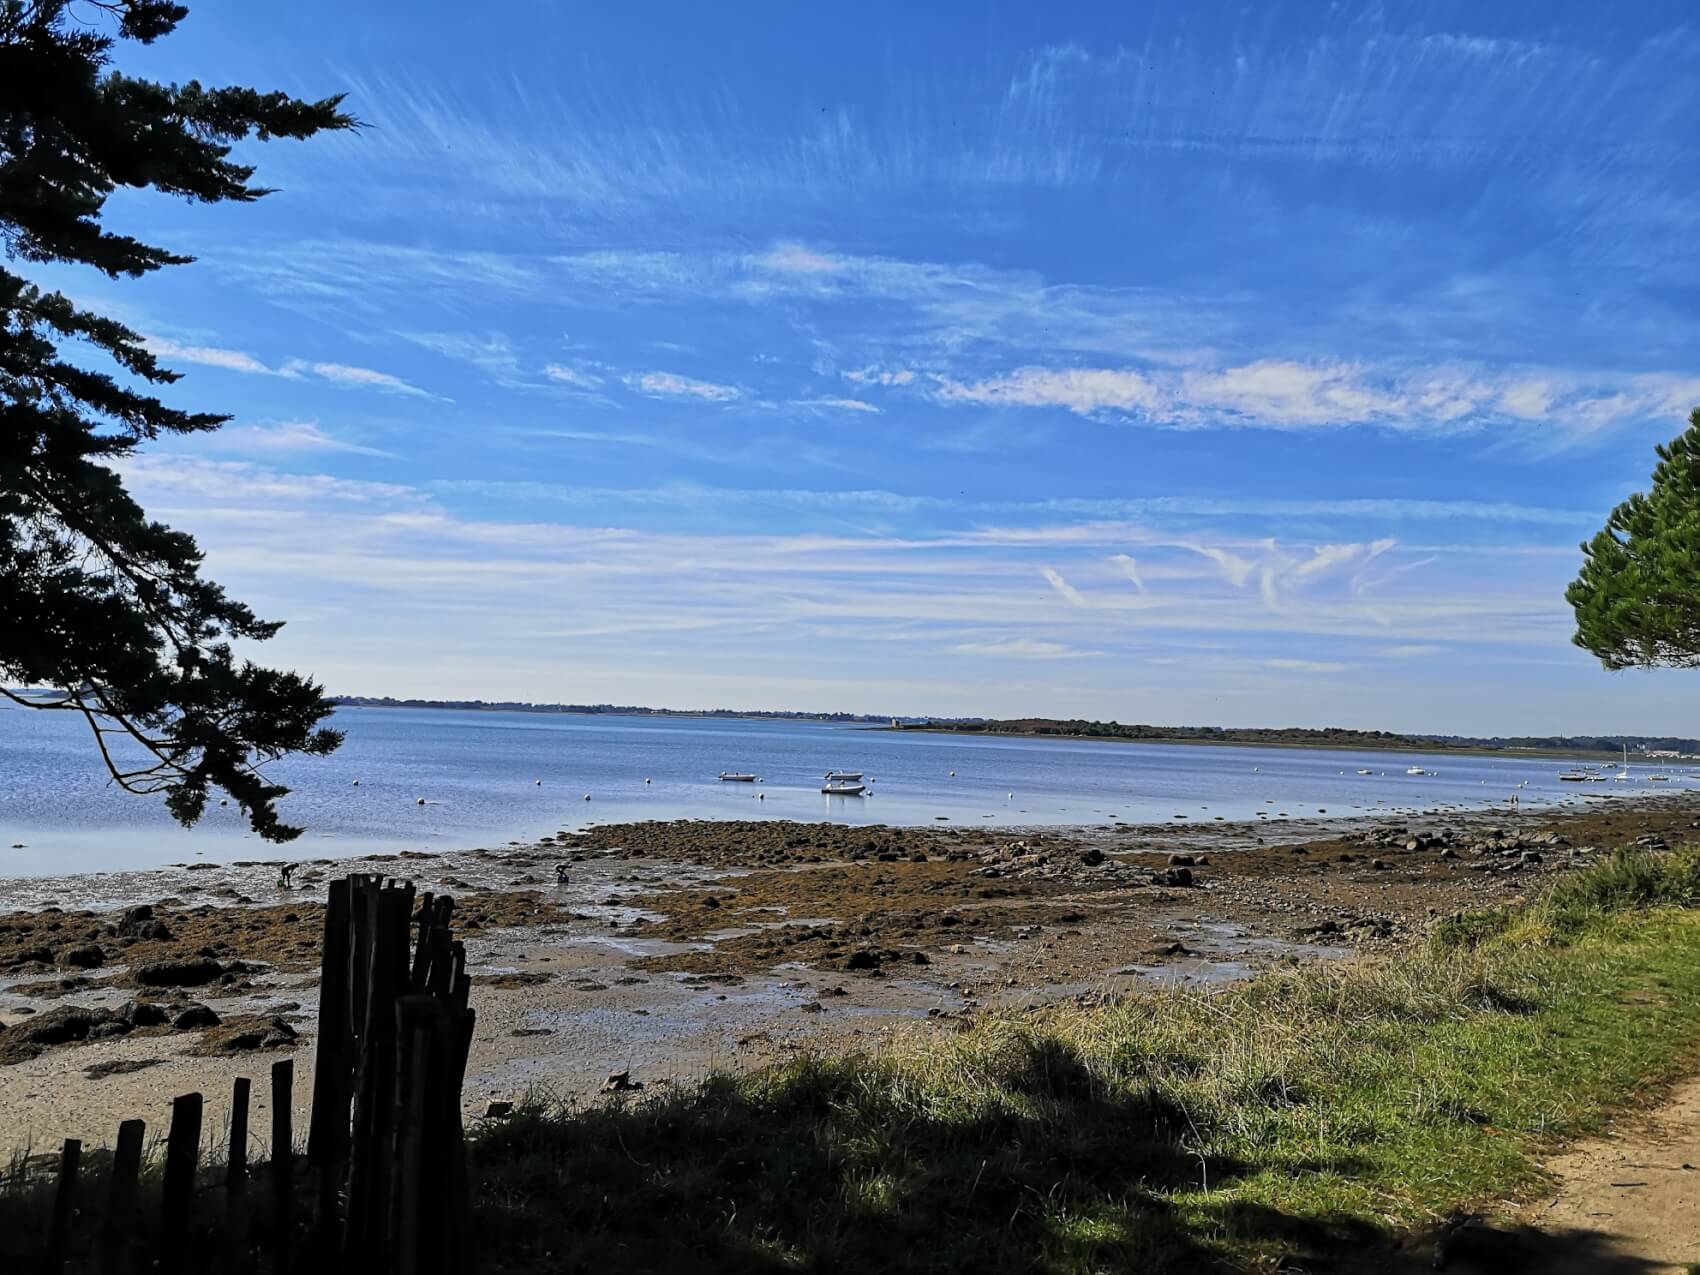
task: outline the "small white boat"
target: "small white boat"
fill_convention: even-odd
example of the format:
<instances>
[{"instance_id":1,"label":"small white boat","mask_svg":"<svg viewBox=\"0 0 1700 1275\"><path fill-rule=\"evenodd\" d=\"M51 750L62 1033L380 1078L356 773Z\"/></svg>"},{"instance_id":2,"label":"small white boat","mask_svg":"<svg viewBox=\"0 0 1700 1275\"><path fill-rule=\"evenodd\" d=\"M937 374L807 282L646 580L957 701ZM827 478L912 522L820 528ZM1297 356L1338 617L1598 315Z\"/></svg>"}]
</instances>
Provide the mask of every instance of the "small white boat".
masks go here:
<instances>
[{"instance_id":1,"label":"small white boat","mask_svg":"<svg viewBox=\"0 0 1700 1275\"><path fill-rule=\"evenodd\" d=\"M834 796L860 796L865 794L867 786L858 782L829 782L820 790L823 794Z\"/></svg>"},{"instance_id":2,"label":"small white boat","mask_svg":"<svg viewBox=\"0 0 1700 1275\"><path fill-rule=\"evenodd\" d=\"M1669 782L1669 776L1664 774L1652 774L1647 776L1648 781L1653 782Z\"/></svg>"},{"instance_id":3,"label":"small white boat","mask_svg":"<svg viewBox=\"0 0 1700 1275\"><path fill-rule=\"evenodd\" d=\"M1361 776L1369 776L1373 774L1372 770L1365 768L1357 768L1356 773Z\"/></svg>"},{"instance_id":4,"label":"small white boat","mask_svg":"<svg viewBox=\"0 0 1700 1275\"><path fill-rule=\"evenodd\" d=\"M844 770L831 770L824 775L824 779L829 782L855 782L863 779L863 772Z\"/></svg>"},{"instance_id":5,"label":"small white boat","mask_svg":"<svg viewBox=\"0 0 1700 1275\"><path fill-rule=\"evenodd\" d=\"M755 782L758 778L754 773L734 772L720 772L719 777L720 781L733 782Z\"/></svg>"},{"instance_id":6,"label":"small white boat","mask_svg":"<svg viewBox=\"0 0 1700 1275\"><path fill-rule=\"evenodd\" d=\"M1571 770L1558 773L1557 778L1563 782L1586 782L1589 777L1586 772L1579 770Z\"/></svg>"},{"instance_id":7,"label":"small white boat","mask_svg":"<svg viewBox=\"0 0 1700 1275\"><path fill-rule=\"evenodd\" d=\"M1430 773L1422 767L1417 765L1413 765L1406 770L1406 775L1420 776Z\"/></svg>"}]
</instances>

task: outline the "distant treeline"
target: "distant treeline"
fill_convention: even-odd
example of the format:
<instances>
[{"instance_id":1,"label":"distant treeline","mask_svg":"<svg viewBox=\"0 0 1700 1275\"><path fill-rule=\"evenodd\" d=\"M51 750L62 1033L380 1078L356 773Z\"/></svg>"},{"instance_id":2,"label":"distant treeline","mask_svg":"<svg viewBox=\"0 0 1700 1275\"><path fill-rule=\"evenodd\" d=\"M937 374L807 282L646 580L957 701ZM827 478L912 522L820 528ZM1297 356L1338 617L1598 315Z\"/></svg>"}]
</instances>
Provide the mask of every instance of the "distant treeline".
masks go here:
<instances>
[{"instance_id":1,"label":"distant treeline","mask_svg":"<svg viewBox=\"0 0 1700 1275\"><path fill-rule=\"evenodd\" d=\"M447 700L359 696L334 696L332 701L340 706L413 708L593 715L648 715L717 718L749 718L833 721L857 723L889 723L894 718L880 715L746 710L723 708L708 710L683 710L630 705L538 703L523 701Z\"/></svg>"},{"instance_id":2,"label":"distant treeline","mask_svg":"<svg viewBox=\"0 0 1700 1275\"><path fill-rule=\"evenodd\" d=\"M1409 734L1339 728L1233 728L1194 726L1164 726L1095 721L1034 718L1006 720L933 721L923 729L975 733L1065 736L1137 740L1385 748L1594 751L1615 753L1626 746L1632 751L1700 752L1700 741L1691 738L1611 735L1483 737Z\"/></svg>"}]
</instances>

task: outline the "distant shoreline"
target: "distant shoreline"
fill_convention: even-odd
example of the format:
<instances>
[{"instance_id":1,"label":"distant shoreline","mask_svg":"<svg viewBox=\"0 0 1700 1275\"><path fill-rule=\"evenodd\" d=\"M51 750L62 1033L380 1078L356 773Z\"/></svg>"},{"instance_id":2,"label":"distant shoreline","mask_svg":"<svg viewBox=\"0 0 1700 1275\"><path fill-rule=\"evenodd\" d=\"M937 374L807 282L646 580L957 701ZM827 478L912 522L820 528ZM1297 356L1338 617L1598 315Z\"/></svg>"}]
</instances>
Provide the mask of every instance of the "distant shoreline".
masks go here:
<instances>
[{"instance_id":1,"label":"distant shoreline","mask_svg":"<svg viewBox=\"0 0 1700 1275\"><path fill-rule=\"evenodd\" d=\"M987 730L962 729L945 726L884 726L862 728L890 733L919 733L992 739L1003 738L1051 739L1122 745L1147 744L1212 748L1232 747L1320 751L1495 756L1525 759L1546 757L1620 761L1620 754L1612 751L1537 747L1494 747L1482 744L1453 744L1404 741L1399 742L1276 740L1166 736L1137 737L1047 731ZM1631 757L1629 764L1650 767L1667 761L1677 764L1700 764L1696 759Z\"/></svg>"},{"instance_id":2,"label":"distant shoreline","mask_svg":"<svg viewBox=\"0 0 1700 1275\"><path fill-rule=\"evenodd\" d=\"M1517 758L1572 758L1600 761L1618 761L1620 749L1553 745L1497 744L1465 736L1448 739L1425 739L1382 732L1390 738L1376 738L1372 731L1355 738L1261 738L1262 728L1195 728L1201 733L1172 735L1075 732L1058 729L1020 729L993 719L966 719L956 722L865 714L790 712L773 710L682 710L610 705L569 705L508 702L406 700L345 696L333 698L338 708L386 708L478 712L502 712L594 718L614 717L720 721L808 721L890 733L920 732L929 734L1200 746L1494 756ZM1700 759L1635 755L1629 764L1647 766ZM1632 744L1667 738L1629 734L1622 737ZM1293 728L1291 732L1325 734L1326 728ZM1163 730L1130 724L1128 730ZM1057 719L1020 719L1047 722Z\"/></svg>"}]
</instances>

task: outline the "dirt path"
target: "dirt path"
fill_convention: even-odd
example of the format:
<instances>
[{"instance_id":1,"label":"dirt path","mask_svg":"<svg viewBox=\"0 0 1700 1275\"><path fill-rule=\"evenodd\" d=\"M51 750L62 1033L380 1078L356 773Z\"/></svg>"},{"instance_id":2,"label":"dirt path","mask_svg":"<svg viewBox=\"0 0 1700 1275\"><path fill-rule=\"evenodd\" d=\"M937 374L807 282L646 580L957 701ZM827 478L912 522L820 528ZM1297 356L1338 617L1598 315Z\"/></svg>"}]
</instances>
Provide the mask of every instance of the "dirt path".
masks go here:
<instances>
[{"instance_id":1,"label":"dirt path","mask_svg":"<svg viewBox=\"0 0 1700 1275\"><path fill-rule=\"evenodd\" d=\"M1608 1134L1581 1142L1545 1162L1557 1190L1502 1220L1469 1219L1437 1240L1431 1236L1411 1244L1393 1262L1378 1256L1360 1265L1346 1264L1340 1275L1409 1274L1437 1269L1455 1275L1685 1275L1700 1270L1700 1076L1680 1084L1658 1107L1622 1116Z\"/></svg>"},{"instance_id":2,"label":"dirt path","mask_svg":"<svg viewBox=\"0 0 1700 1275\"><path fill-rule=\"evenodd\" d=\"M1662 1105L1647 1113L1625 1117L1610 1135L1581 1143L1546 1164L1560 1183L1557 1195L1525 1211L1524 1223L1548 1235L1591 1233L1602 1238L1592 1246L1606 1265L1549 1267L1554 1270L1610 1270L1687 1273L1700 1261L1700 1087L1700 1077L1681 1084Z\"/></svg>"}]
</instances>

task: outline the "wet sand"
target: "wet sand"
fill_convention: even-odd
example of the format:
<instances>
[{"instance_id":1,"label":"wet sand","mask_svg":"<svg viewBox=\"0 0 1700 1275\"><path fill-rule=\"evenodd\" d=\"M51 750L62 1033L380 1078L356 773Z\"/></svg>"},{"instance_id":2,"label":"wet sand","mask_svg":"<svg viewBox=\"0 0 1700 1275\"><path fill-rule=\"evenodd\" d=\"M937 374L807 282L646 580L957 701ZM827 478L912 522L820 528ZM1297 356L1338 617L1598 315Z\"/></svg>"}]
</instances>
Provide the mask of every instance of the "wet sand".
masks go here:
<instances>
[{"instance_id":1,"label":"wet sand","mask_svg":"<svg viewBox=\"0 0 1700 1275\"><path fill-rule=\"evenodd\" d=\"M1331 959L1400 942L1450 912L1518 898L1551 876L1621 843L1686 840L1700 823L1700 794L1670 793L1532 814L1443 812L1399 820L1312 818L1265 823L1051 829L851 828L836 825L678 821L566 831L537 844L304 864L291 891L278 888L275 865L256 863L20 883L31 910L0 916L0 1099L9 1147L48 1148L69 1135L106 1144L120 1119L139 1115L160 1131L173 1094L206 1091L217 1131L233 1076L264 1077L274 1057L297 1057L296 1106L308 1110L323 882L346 871L378 871L457 898L457 930L467 941L478 1023L464 1100L469 1117L534 1089L589 1100L615 1072L651 1089L774 1061L807 1049L864 1046L907 1026L946 1030L986 1008L1105 996L1155 981L1209 985L1288 959ZM135 1004L207 1007L220 1026L99 1028L92 1039L40 1045L19 1038L61 1006L126 1012ZM142 971L161 962L215 963L218 972L181 989L145 981ZM278 1035L228 1030L252 1021L283 1023L297 1038L281 1052ZM151 917L125 916L136 903L151 904ZM569 883L557 885L554 864L568 865ZM254 1127L270 1127L262 1100Z\"/></svg>"}]
</instances>

